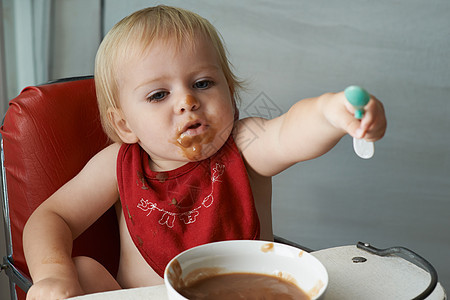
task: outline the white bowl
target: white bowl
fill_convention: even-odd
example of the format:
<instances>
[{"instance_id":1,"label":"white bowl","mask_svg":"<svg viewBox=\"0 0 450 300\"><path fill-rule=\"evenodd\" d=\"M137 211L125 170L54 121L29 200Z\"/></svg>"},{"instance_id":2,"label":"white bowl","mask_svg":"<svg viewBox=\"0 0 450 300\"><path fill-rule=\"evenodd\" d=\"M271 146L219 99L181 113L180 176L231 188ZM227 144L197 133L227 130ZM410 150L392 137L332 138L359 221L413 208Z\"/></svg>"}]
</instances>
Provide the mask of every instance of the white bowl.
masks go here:
<instances>
[{"instance_id":1,"label":"white bowl","mask_svg":"<svg viewBox=\"0 0 450 300\"><path fill-rule=\"evenodd\" d=\"M320 261L310 254L300 249L283 244L265 241L243 240L233 240L206 244L186 250L172 259L165 269L164 280L169 300L187 299L176 291L177 287L189 284L199 279L213 275L232 273L255 273L279 276L297 285L312 299L319 299L323 296L328 284L328 273Z\"/></svg>"}]
</instances>

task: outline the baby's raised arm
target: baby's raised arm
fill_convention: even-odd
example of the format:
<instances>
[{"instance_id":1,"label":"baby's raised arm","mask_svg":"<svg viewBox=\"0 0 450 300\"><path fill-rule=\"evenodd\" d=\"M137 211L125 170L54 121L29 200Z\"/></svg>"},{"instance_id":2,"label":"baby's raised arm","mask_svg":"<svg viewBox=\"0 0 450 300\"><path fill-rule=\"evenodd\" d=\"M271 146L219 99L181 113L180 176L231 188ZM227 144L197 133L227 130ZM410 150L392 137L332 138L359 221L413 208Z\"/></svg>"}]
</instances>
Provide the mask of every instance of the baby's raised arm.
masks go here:
<instances>
[{"instance_id":1,"label":"baby's raised arm","mask_svg":"<svg viewBox=\"0 0 450 300\"><path fill-rule=\"evenodd\" d=\"M343 92L338 93L328 93L316 98L305 99L298 102L291 107L288 112L275 119L267 120L260 118L247 118L239 121L236 127L235 138L238 146L243 154L244 158L251 167L260 174L266 176L272 176L284 170L295 163L317 157L329 151L347 133L354 137L363 138L369 141L375 141L383 137L386 129L386 120L383 106L381 102L372 96L365 108L365 113L363 119L359 120L354 117L354 108L346 99Z\"/></svg>"},{"instance_id":2,"label":"baby's raised arm","mask_svg":"<svg viewBox=\"0 0 450 300\"><path fill-rule=\"evenodd\" d=\"M65 298L83 293L78 278L71 256L73 240L92 224L110 207L118 200L118 195L116 175L116 162L119 145L114 144L106 148L93 157L78 175L63 186L39 206L29 219L24 229L23 242L26 260L34 283L27 295L27 299L55 299Z\"/></svg>"}]
</instances>

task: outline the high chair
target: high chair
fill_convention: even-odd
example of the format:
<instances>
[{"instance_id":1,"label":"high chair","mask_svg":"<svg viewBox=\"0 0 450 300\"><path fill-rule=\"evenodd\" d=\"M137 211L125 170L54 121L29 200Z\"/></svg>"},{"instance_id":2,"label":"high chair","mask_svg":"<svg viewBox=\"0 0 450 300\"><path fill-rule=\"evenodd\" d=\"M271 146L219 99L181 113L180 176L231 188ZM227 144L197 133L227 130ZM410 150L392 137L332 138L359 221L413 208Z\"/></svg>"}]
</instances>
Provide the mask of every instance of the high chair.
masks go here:
<instances>
[{"instance_id":1,"label":"high chair","mask_svg":"<svg viewBox=\"0 0 450 300\"><path fill-rule=\"evenodd\" d=\"M66 79L38 86L25 88L16 98L11 101L0 130L1 152L2 206L4 215L7 251L1 266L10 278L11 299L25 299L26 293L32 284L24 256L22 242L22 236L24 225L34 210L55 191L79 172L91 157L109 144L108 140L101 127L98 111L93 76ZM94 258L107 268L115 276L117 272L119 259L119 233L115 210L111 208L87 230L74 241L72 256L88 256ZM416 299L423 299L433 291L445 297L445 292L437 282L437 273L429 263L408 249L409 256L421 262L421 266L429 271L431 279L427 289ZM354 246L326 249L314 253L318 257L322 256L324 264L330 266L338 260L327 260L327 256L340 251L357 251ZM368 248L374 257L397 251L399 247L379 249L362 244L362 248ZM312 250L275 235L275 242L288 244L310 252ZM333 274L332 267L329 271L336 283L344 276ZM356 261L348 259L347 263L351 265ZM355 272L354 277L359 279L359 273Z\"/></svg>"},{"instance_id":2,"label":"high chair","mask_svg":"<svg viewBox=\"0 0 450 300\"><path fill-rule=\"evenodd\" d=\"M31 282L22 247L22 235L24 226L29 217L38 206L61 186L77 174L92 156L108 145L108 140L100 125L93 76L68 79L38 86L25 88L17 97L10 102L0 131L1 135L2 201L6 232L7 256L3 258L2 267L10 278L11 299L24 299ZM114 275L117 273L119 257L119 237L117 220L113 207L95 223L90 228L74 241L73 256L89 256L99 261Z\"/></svg>"}]
</instances>

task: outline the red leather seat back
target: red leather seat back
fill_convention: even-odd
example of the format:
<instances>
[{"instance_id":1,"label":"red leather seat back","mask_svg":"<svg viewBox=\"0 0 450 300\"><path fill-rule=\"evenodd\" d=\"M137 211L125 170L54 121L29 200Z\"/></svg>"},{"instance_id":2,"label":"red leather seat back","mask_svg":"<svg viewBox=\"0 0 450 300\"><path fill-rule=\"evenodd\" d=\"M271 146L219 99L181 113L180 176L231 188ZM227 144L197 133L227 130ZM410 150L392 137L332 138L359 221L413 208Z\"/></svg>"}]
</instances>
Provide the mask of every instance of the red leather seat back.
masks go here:
<instances>
[{"instance_id":1,"label":"red leather seat back","mask_svg":"<svg viewBox=\"0 0 450 300\"><path fill-rule=\"evenodd\" d=\"M22 235L24 225L34 210L55 191L78 173L92 156L108 145L108 140L101 127L95 94L94 79L85 79L25 88L20 95L10 102L1 131L3 139L8 198L14 263L21 270L28 273L22 246ZM73 256L86 255L98 260L115 276L119 260L119 236L116 216L113 207L74 242Z\"/></svg>"}]
</instances>

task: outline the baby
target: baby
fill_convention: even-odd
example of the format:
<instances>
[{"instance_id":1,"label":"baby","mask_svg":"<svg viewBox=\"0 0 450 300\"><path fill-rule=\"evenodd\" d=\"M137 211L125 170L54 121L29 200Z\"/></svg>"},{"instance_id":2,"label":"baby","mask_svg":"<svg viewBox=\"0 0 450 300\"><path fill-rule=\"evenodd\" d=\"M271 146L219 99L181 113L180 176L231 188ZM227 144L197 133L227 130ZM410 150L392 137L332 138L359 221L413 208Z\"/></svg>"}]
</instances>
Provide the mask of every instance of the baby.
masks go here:
<instances>
[{"instance_id":1,"label":"baby","mask_svg":"<svg viewBox=\"0 0 450 300\"><path fill-rule=\"evenodd\" d=\"M24 250L34 284L29 291L27 299L53 299L109 290L162 284L164 269L168 261L183 250L209 242L233 239L273 239L271 215L271 177L296 163L317 157L327 152L346 134L371 141L379 140L385 134L386 124L383 106L376 98L371 97L362 120L353 118L354 109L345 98L343 92L326 94L297 102L288 112L274 119L252 118L238 119L237 99L240 83L232 72L219 34L207 20L187 10L164 6L142 9L123 19L109 32L100 46L96 59L95 80L102 125L113 143L94 156L78 175L58 190L33 213L24 229ZM121 239L119 271L115 278L99 263L88 257L71 257L72 241L114 204L117 212Z\"/></svg>"}]
</instances>

